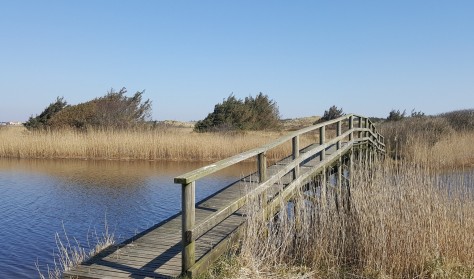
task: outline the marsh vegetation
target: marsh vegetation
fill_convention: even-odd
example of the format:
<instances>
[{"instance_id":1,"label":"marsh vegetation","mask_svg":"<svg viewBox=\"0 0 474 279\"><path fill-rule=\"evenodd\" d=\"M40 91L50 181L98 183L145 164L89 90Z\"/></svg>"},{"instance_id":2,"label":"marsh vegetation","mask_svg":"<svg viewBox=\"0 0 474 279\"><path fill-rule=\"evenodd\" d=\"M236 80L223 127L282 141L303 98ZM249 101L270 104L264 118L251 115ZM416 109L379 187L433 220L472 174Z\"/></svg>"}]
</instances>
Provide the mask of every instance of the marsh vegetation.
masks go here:
<instances>
[{"instance_id":1,"label":"marsh vegetation","mask_svg":"<svg viewBox=\"0 0 474 279\"><path fill-rule=\"evenodd\" d=\"M250 210L241 242L235 245L227 257L216 264L205 276L212 278L371 278L472 278L474 274L474 198L474 170L450 166L448 170L446 164L426 164L428 157L421 161L396 161L388 159L384 162L378 162L370 169L364 168L364 162L357 162L353 171L350 204L344 211L337 207L334 196L329 195L326 201L316 198L309 198L303 191L296 193L289 205L281 200L283 210L268 221L259 210Z\"/></svg>"}]
</instances>

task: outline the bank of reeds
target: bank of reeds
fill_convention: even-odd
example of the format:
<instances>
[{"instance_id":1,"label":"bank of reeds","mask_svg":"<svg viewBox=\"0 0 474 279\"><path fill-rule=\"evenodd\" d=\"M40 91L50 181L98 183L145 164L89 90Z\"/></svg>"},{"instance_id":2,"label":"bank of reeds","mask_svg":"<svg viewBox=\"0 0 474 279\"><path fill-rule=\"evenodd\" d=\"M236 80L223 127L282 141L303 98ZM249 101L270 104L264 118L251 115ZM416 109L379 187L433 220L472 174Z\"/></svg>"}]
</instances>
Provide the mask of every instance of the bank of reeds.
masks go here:
<instances>
[{"instance_id":1,"label":"bank of reeds","mask_svg":"<svg viewBox=\"0 0 474 279\"><path fill-rule=\"evenodd\" d=\"M217 161L262 145L282 136L285 132L244 132L222 133L196 133L190 129L180 128L113 130L91 130L84 132L71 130L49 131L40 131L32 132L20 127L8 127L0 130L0 157L13 158L49 158L54 159L63 158L86 159L129 160ZM269 160L276 160L289 155L291 150L291 143L273 149L267 156ZM315 137L311 135L303 139L307 143L316 141Z\"/></svg>"},{"instance_id":2,"label":"bank of reeds","mask_svg":"<svg viewBox=\"0 0 474 279\"><path fill-rule=\"evenodd\" d=\"M247 217L247 225L241 242L237 249L237 255L220 262L205 276L217 278L354 278L383 279L408 278L474 278L474 185L474 172L447 172L425 165L408 162L404 163L388 161L377 165L370 172L362 167L356 167L353 173L350 205L343 210L337 208L334 196L330 195L326 202L316 198L308 198L308 193L298 192L290 204L274 218L269 221L262 218L262 213L252 209Z\"/></svg>"},{"instance_id":3,"label":"bank of reeds","mask_svg":"<svg viewBox=\"0 0 474 279\"><path fill-rule=\"evenodd\" d=\"M377 128L385 138L385 143L387 147L387 154L392 158L428 163L443 167L449 167L453 165L469 167L474 165L474 145L471 144L474 138L474 110L455 111L435 116L411 117L396 121L387 121L377 124Z\"/></svg>"}]
</instances>

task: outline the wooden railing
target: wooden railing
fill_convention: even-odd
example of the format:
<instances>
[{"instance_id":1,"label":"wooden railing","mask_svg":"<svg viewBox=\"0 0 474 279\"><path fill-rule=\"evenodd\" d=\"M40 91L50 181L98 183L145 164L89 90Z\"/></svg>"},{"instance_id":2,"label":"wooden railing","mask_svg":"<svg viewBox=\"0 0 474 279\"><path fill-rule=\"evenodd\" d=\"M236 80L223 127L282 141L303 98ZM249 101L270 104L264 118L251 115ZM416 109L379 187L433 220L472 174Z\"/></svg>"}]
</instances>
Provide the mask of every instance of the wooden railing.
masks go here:
<instances>
[{"instance_id":1,"label":"wooden railing","mask_svg":"<svg viewBox=\"0 0 474 279\"><path fill-rule=\"evenodd\" d=\"M242 207L249 198L261 194L288 173L293 172L293 183L282 191L281 196L289 195L295 187L308 179L312 174L323 166L329 164L346 153L356 144L368 144L380 153L385 153L384 137L378 133L375 127L369 118L353 114L349 114L336 119L302 129L288 134L270 143L225 159L174 178L174 182L182 185L182 269L184 273L195 264L195 240ZM195 195L196 181L218 171L248 159L256 156L258 175L258 186L250 191L244 196L219 209L197 225L195 222ZM266 154L269 150L290 141L292 145L291 162L271 177L267 177L267 161ZM318 130L319 130L319 145L300 154L300 136ZM300 165L307 159L313 157L320 153L321 164L304 175L300 175ZM336 136L328 140L326 136L326 131L329 125L336 125ZM336 151L327 158L326 149L336 144ZM357 127L353 126L357 121Z\"/></svg>"}]
</instances>

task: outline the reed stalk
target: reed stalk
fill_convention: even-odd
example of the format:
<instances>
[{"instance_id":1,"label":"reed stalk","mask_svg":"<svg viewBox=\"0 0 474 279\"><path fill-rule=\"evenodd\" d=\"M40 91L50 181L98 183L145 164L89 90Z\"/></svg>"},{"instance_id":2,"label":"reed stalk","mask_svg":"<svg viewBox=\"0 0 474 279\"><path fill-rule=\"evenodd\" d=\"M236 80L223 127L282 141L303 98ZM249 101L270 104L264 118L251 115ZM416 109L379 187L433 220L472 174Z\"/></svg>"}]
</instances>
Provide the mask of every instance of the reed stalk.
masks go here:
<instances>
[{"instance_id":1,"label":"reed stalk","mask_svg":"<svg viewBox=\"0 0 474 279\"><path fill-rule=\"evenodd\" d=\"M328 184L327 200L322 200L318 193L319 181L315 181L311 192L299 191L289 202L281 200L279 205L285 209L269 220L261 212L258 198L252 203L246 217L246 228L240 243L224 261L217 264L219 272L209 272L206 276L212 278L364 278L372 279L419 278L474 278L474 191L474 170L459 165L449 154L461 155L454 148L455 141L447 139L433 146L430 152L420 152L425 148L422 142L410 142L416 156L402 161L387 159L383 162L377 162L369 170L363 160L356 162L351 176L350 205L342 209L336 202L334 185ZM469 134L458 134L462 139L461 144L469 142ZM473 159L471 153L468 161Z\"/></svg>"},{"instance_id":2,"label":"reed stalk","mask_svg":"<svg viewBox=\"0 0 474 279\"><path fill-rule=\"evenodd\" d=\"M262 145L284 135L287 132L197 133L185 128L171 128L156 130L148 129L110 130L91 130L84 132L70 130L30 132L22 127L9 127L0 130L0 157L8 158L81 159L123 160L156 160L179 161L215 161L229 157ZM275 161L287 156L292 151L290 142L269 152L267 156L268 160ZM309 144L316 141L315 136L310 135L303 138L302 144Z\"/></svg>"}]
</instances>

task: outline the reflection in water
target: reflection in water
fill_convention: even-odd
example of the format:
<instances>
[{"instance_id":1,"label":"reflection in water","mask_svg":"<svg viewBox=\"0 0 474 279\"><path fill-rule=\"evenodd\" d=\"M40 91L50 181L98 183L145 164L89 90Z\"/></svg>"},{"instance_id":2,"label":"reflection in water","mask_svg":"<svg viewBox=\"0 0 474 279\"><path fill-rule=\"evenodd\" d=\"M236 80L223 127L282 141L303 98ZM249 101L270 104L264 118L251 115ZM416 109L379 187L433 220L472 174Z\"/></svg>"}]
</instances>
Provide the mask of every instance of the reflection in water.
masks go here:
<instances>
[{"instance_id":1,"label":"reflection in water","mask_svg":"<svg viewBox=\"0 0 474 279\"><path fill-rule=\"evenodd\" d=\"M87 246L87 238L94 230L99 235L103 232L105 219L119 242L167 218L180 211L181 187L173 183L174 177L204 165L203 163L98 161L74 160L32 160L0 159L0 278L25 278L38 277L33 264L37 261L44 271L46 264L52 265L53 255L55 248L54 233L62 231L63 225L71 239L76 238L82 245ZM230 168L197 182L196 200L198 201L231 182L255 170L255 164L243 164L236 167Z\"/></svg>"}]
</instances>

